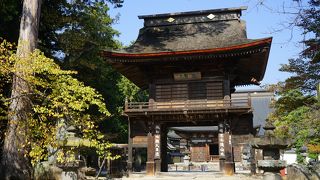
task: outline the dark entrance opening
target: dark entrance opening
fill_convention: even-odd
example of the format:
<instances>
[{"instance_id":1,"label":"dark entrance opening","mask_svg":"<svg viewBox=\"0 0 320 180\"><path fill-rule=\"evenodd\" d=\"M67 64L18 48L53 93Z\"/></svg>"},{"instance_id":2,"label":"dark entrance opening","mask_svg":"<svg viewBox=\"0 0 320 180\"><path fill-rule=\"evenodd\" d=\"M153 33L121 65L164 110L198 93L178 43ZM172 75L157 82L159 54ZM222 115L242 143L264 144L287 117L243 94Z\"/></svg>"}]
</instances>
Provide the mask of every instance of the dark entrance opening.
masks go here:
<instances>
[{"instance_id":1,"label":"dark entrance opening","mask_svg":"<svg viewBox=\"0 0 320 180\"><path fill-rule=\"evenodd\" d=\"M217 144L209 144L209 148L210 160L211 162L218 161L219 161L219 145Z\"/></svg>"},{"instance_id":2,"label":"dark entrance opening","mask_svg":"<svg viewBox=\"0 0 320 180\"><path fill-rule=\"evenodd\" d=\"M138 172L145 171L146 169L147 153L147 148L134 148L133 151L133 171Z\"/></svg>"},{"instance_id":3,"label":"dark entrance opening","mask_svg":"<svg viewBox=\"0 0 320 180\"><path fill-rule=\"evenodd\" d=\"M210 143L209 148L210 155L219 155L219 148L218 144L211 144Z\"/></svg>"}]
</instances>

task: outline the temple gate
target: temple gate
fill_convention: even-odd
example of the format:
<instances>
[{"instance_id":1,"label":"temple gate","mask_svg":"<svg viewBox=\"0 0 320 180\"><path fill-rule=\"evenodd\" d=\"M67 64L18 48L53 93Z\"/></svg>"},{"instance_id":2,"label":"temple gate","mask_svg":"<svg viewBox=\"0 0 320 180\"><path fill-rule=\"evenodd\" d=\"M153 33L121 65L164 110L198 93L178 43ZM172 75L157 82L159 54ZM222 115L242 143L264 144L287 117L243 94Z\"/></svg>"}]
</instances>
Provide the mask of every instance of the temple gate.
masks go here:
<instances>
[{"instance_id":1,"label":"temple gate","mask_svg":"<svg viewBox=\"0 0 320 180\"><path fill-rule=\"evenodd\" d=\"M221 171L230 174L234 174L234 159L241 155L235 151L242 145L248 143L253 133L252 110L250 97L230 98L236 86L253 85L258 85L263 78L267 64L272 38L256 39L248 39L246 33L246 23L240 19L242 11L247 7L233 8L163 14L139 16L139 18L144 20L144 26L140 31L136 42L128 48L118 51L104 51L103 56L114 68L142 89L148 89L149 95L149 102L126 102L124 113L128 117L129 125L128 150L128 169L132 170L133 148L147 148L147 157L146 168L147 174L153 175L157 172L168 170L167 159L167 135L169 127L190 126L213 126L218 128L216 141L219 151L218 157Z\"/></svg>"}]
</instances>

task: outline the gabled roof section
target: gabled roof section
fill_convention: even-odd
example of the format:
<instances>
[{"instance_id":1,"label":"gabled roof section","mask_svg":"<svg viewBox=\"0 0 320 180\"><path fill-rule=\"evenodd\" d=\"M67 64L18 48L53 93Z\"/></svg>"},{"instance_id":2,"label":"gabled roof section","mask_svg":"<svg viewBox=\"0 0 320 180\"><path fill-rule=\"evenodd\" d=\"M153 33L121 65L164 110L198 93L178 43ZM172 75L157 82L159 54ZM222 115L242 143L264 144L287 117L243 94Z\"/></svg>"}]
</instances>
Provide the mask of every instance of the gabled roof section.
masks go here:
<instances>
[{"instance_id":1,"label":"gabled roof section","mask_svg":"<svg viewBox=\"0 0 320 180\"><path fill-rule=\"evenodd\" d=\"M234 80L234 85L245 85L252 84L251 79L255 79L258 82L262 80L266 69L269 54L271 46L272 38L252 39L247 39L246 26L244 21L240 19L242 12L247 7L215 9L208 10L160 14L139 16L139 18L144 20L144 27L140 29L137 40L130 47L120 50L106 50L102 52L102 56L117 70L141 88L147 88L152 74L145 66L152 65L161 67L171 63L172 67L176 61L177 64L194 62L198 63L202 62L210 65L222 63L225 69L232 69L233 73L236 77Z\"/></svg>"},{"instance_id":2,"label":"gabled roof section","mask_svg":"<svg viewBox=\"0 0 320 180\"><path fill-rule=\"evenodd\" d=\"M241 7L239 8L231 8L184 12L152 15L139 16L140 19L144 19L144 27L140 29L138 37L136 41L132 46L116 52L127 53L142 54L149 53L168 52L185 51L207 49L226 47L246 43L252 41L247 39L245 21L240 20L241 12L247 8L245 7ZM113 52L108 50L105 52Z\"/></svg>"}]
</instances>

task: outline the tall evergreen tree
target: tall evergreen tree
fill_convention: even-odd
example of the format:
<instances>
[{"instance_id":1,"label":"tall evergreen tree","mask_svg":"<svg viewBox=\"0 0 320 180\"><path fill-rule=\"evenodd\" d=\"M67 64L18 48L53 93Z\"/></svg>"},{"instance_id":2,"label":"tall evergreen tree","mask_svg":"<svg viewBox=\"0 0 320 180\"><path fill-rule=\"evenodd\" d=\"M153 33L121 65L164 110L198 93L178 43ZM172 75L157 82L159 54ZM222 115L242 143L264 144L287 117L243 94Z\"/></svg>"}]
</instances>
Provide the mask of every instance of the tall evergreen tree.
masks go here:
<instances>
[{"instance_id":1,"label":"tall evergreen tree","mask_svg":"<svg viewBox=\"0 0 320 180\"><path fill-rule=\"evenodd\" d=\"M28 130L25 127L25 121L29 118L31 110L31 102L29 97L32 90L29 85L25 80L25 78L30 72L30 66L32 59L28 57L36 49L38 38L38 30L41 6L41 0L24 0L23 5L23 9L20 23L19 40L17 52L17 57L24 60L14 65L16 70L13 80L12 85L11 100L8 115L8 122L9 122L3 148L2 165L2 170L5 174L4 179L32 179L32 168L30 160L25 156L25 152L31 147L27 146L23 146L28 140L26 134Z\"/></svg>"},{"instance_id":2,"label":"tall evergreen tree","mask_svg":"<svg viewBox=\"0 0 320 180\"><path fill-rule=\"evenodd\" d=\"M61 0L44 0L41 12L39 32L39 47L47 56L55 58L58 63L65 69L70 69L78 71L77 77L87 85L94 87L105 97L109 110L113 115L110 120L104 125L104 129L108 129L115 132L120 132L122 138L117 138L117 140L125 141L126 134L126 122L121 120L121 109L125 96L117 85L122 79L120 74L115 71L108 65L107 65L99 55L100 50L106 48L116 49L120 47L120 43L114 40L114 36L118 36L118 32L110 26L116 21L118 17L112 18L108 15L111 7L120 7L123 1L119 0L100 0L96 1L86 0L77 0L73 1ZM13 1L9 4L16 8L14 12L18 15L20 14L19 7L19 1ZM6 33L0 28L0 34L6 35L5 38L15 39L15 33ZM1 23L0 27L6 27L9 24L16 24L16 21L8 20ZM0 11L0 15L8 15Z\"/></svg>"}]
</instances>

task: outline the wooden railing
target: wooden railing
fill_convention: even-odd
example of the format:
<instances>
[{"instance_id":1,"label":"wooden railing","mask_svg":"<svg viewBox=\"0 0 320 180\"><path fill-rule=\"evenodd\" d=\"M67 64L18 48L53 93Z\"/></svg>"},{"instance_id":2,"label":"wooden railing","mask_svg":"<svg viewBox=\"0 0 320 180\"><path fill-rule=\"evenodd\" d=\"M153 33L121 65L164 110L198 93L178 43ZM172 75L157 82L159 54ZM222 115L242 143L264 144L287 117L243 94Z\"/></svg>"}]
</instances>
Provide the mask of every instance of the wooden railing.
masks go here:
<instances>
[{"instance_id":1,"label":"wooden railing","mask_svg":"<svg viewBox=\"0 0 320 180\"><path fill-rule=\"evenodd\" d=\"M151 102L153 101L145 102L126 102L125 105L125 110L126 112L133 111L144 111L165 110L171 110L184 109L188 110L197 109L219 109L232 108L251 107L251 100L248 98L237 98L236 99L232 99L210 100L194 100L180 101L158 102Z\"/></svg>"}]
</instances>

